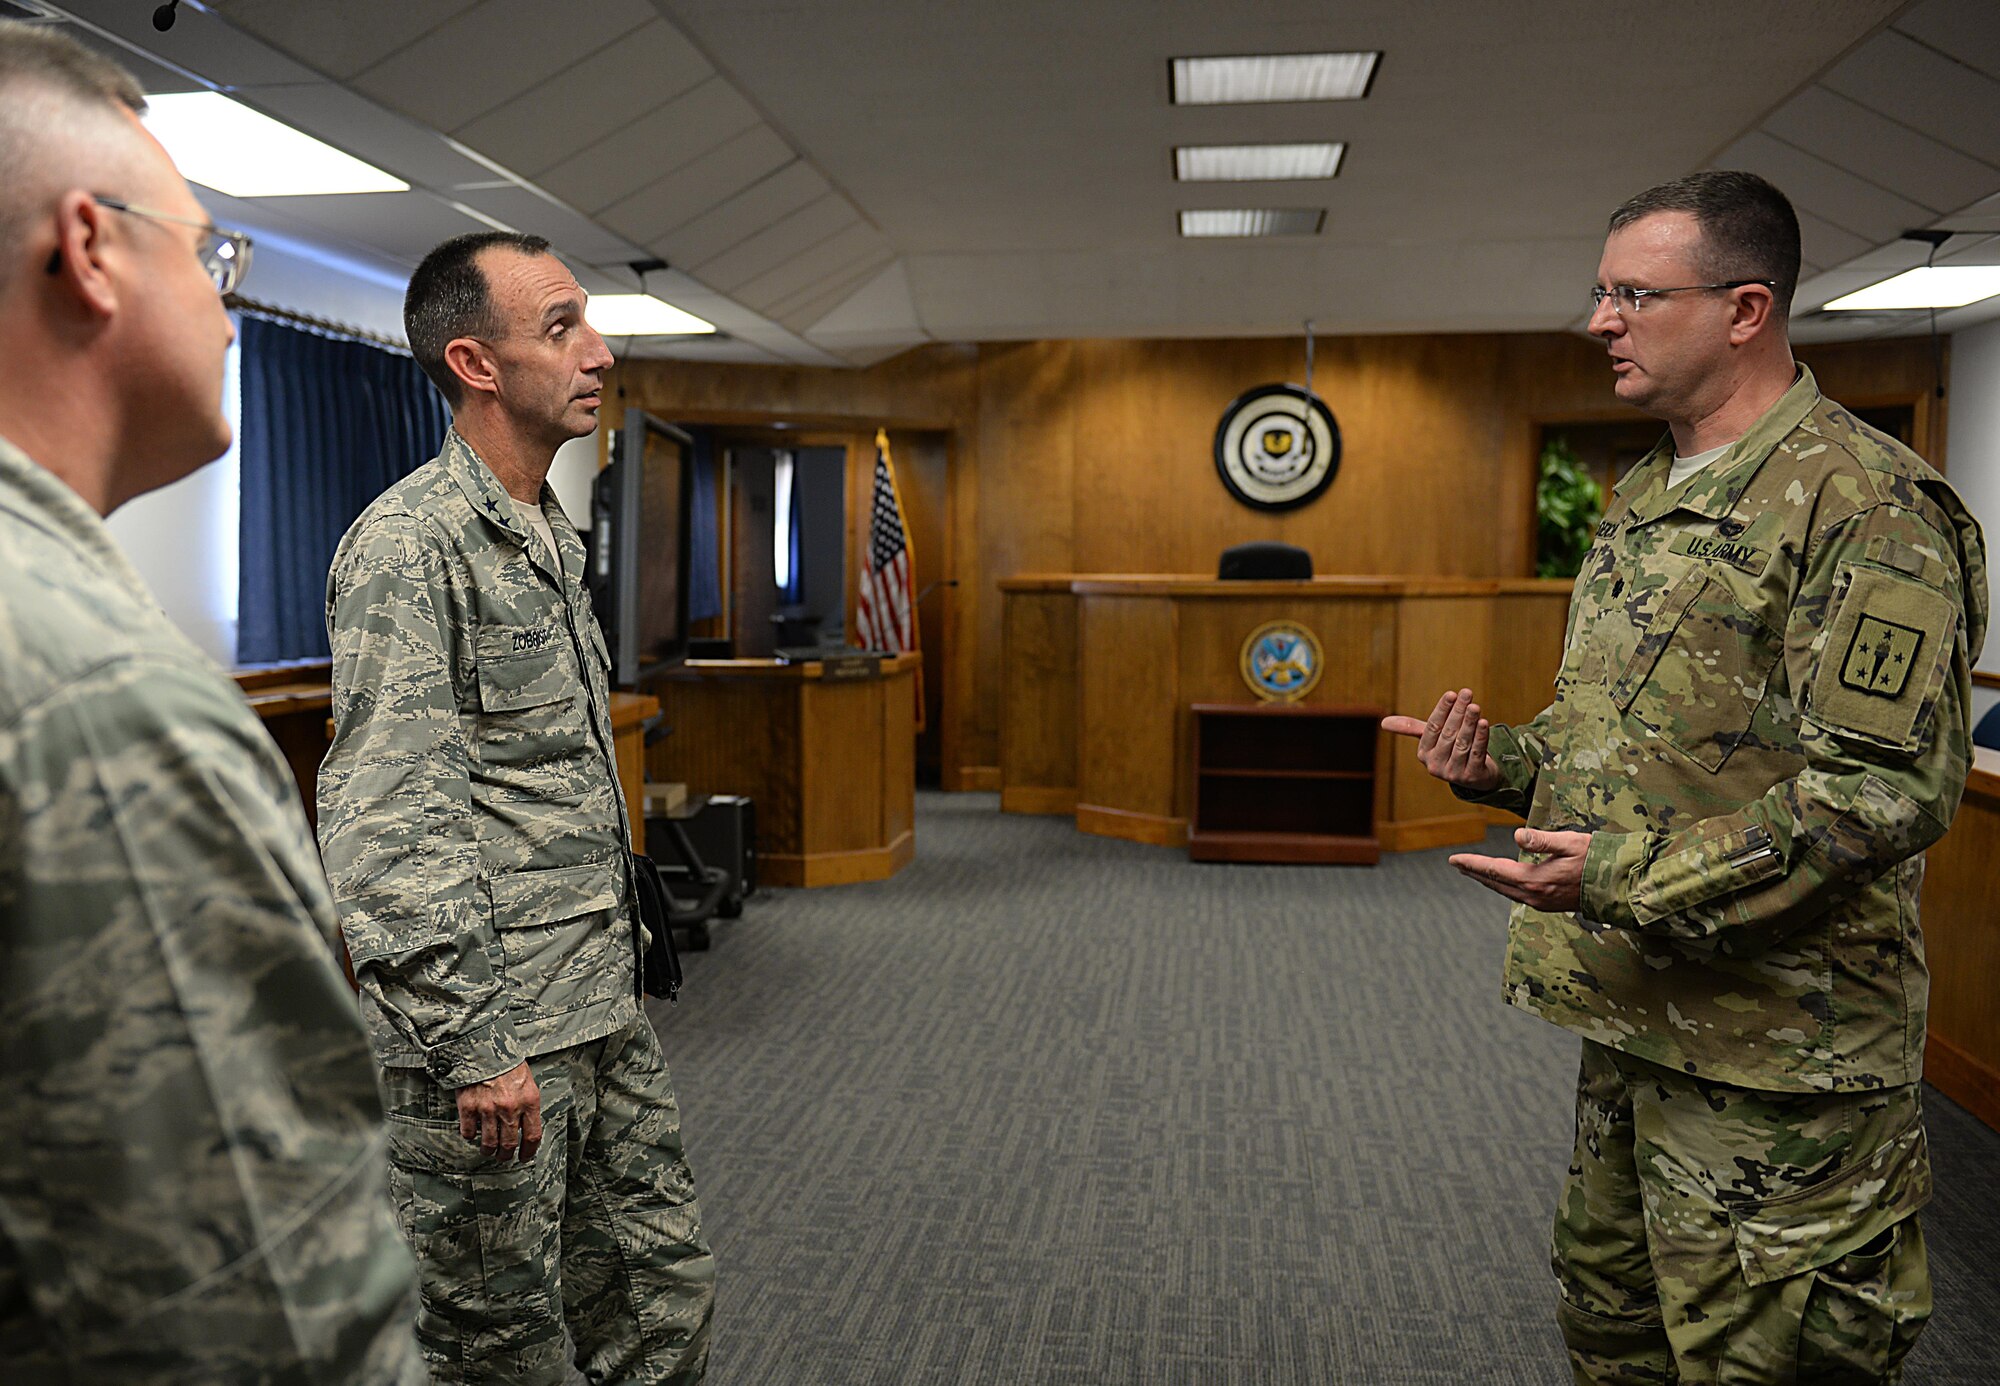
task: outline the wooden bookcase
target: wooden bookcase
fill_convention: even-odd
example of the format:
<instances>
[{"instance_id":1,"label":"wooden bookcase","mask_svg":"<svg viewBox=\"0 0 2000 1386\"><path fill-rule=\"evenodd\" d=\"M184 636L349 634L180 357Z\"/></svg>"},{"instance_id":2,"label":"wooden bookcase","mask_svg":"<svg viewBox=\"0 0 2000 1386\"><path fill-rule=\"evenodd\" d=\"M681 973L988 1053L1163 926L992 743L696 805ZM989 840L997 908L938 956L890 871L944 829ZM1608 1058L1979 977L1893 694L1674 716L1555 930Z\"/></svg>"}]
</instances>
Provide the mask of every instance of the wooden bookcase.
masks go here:
<instances>
[{"instance_id":1,"label":"wooden bookcase","mask_svg":"<svg viewBox=\"0 0 2000 1386\"><path fill-rule=\"evenodd\" d=\"M1188 849L1192 860L1234 862L1376 864L1381 852L1375 828L1377 750L1382 712L1373 708L1292 704L1199 704L1193 704L1193 784Z\"/></svg>"}]
</instances>

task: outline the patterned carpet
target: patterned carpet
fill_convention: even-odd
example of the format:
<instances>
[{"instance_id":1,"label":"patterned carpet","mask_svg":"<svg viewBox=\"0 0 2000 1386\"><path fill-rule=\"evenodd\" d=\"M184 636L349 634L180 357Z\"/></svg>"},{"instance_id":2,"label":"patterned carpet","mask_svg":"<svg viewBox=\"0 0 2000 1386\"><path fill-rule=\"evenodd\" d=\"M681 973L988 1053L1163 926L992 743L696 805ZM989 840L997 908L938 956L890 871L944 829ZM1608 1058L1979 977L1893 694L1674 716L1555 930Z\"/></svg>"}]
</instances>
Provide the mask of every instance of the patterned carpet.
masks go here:
<instances>
[{"instance_id":1,"label":"patterned carpet","mask_svg":"<svg viewBox=\"0 0 2000 1386\"><path fill-rule=\"evenodd\" d=\"M721 1276L712 1381L720 1386L843 1386L847 1383L1558 1383L1566 1380L1545 1253L1553 1195L1568 1154L1576 1042L1498 999L1503 903L1456 877L1440 852L1386 856L1378 869L1194 866L1180 854L1079 835L1066 820L1002 816L992 795L921 796L916 863L892 882L828 890L767 892L688 964L680 1004L656 1007ZM1940 1194L1927 1217L1938 1315L1911 1362L1910 1384L1991 1382L2000 1351L1999 1136L1935 1093L1928 1094Z\"/></svg>"}]
</instances>

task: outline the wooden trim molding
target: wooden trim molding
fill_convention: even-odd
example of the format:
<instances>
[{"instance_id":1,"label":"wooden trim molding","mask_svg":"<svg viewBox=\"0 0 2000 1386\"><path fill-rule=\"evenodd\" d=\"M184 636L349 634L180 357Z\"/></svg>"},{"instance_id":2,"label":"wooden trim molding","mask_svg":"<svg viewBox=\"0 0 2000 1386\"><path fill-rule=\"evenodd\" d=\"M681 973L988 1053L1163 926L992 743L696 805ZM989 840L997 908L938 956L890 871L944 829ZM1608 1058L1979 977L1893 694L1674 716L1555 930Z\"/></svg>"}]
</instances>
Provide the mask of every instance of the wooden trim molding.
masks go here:
<instances>
[{"instance_id":1,"label":"wooden trim molding","mask_svg":"<svg viewBox=\"0 0 2000 1386\"><path fill-rule=\"evenodd\" d=\"M885 847L849 851L806 854L781 854L759 853L758 872L776 886L808 888L850 884L888 879L909 865L914 855L914 830L906 830Z\"/></svg>"},{"instance_id":2,"label":"wooden trim molding","mask_svg":"<svg viewBox=\"0 0 2000 1386\"><path fill-rule=\"evenodd\" d=\"M1942 1036L1932 1032L1927 1037L1923 1078L1990 1127L2000 1131L2000 1072Z\"/></svg>"},{"instance_id":3,"label":"wooden trim molding","mask_svg":"<svg viewBox=\"0 0 2000 1386\"><path fill-rule=\"evenodd\" d=\"M1075 787L1025 786L1018 785L1001 787L1001 810L1007 812L1028 815L1072 815L1078 806Z\"/></svg>"},{"instance_id":4,"label":"wooden trim molding","mask_svg":"<svg viewBox=\"0 0 2000 1386\"><path fill-rule=\"evenodd\" d=\"M1187 825L1184 819L1161 817L1120 809L1078 804L1075 813L1077 828L1084 832L1150 845L1180 848L1187 844Z\"/></svg>"},{"instance_id":5,"label":"wooden trim molding","mask_svg":"<svg viewBox=\"0 0 2000 1386\"><path fill-rule=\"evenodd\" d=\"M1995 689L2000 689L2000 673L1977 670L1973 670L1971 674L1972 681L1975 685Z\"/></svg>"}]
</instances>

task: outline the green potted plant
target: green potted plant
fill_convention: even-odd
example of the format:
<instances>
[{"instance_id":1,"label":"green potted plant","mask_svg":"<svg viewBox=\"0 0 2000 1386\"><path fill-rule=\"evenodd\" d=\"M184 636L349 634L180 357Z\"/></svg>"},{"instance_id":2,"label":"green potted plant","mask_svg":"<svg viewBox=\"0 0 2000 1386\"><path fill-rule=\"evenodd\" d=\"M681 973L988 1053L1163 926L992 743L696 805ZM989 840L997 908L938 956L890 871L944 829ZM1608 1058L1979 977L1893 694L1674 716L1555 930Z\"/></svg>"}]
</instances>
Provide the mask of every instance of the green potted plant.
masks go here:
<instances>
[{"instance_id":1,"label":"green potted plant","mask_svg":"<svg viewBox=\"0 0 2000 1386\"><path fill-rule=\"evenodd\" d=\"M1540 577L1573 577L1578 573L1605 505L1602 488L1583 466L1566 438L1558 434L1548 436L1541 455L1537 494L1538 536L1536 576Z\"/></svg>"}]
</instances>

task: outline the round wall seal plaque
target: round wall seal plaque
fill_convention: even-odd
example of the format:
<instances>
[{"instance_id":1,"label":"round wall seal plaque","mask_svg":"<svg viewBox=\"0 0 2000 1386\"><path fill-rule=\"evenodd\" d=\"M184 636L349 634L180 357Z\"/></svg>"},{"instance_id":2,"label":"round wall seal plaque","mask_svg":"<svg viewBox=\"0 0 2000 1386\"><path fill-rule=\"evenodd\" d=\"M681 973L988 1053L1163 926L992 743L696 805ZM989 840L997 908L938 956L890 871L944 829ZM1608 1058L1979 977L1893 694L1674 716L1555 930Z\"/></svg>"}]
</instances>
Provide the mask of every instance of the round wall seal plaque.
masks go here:
<instances>
[{"instance_id":1,"label":"round wall seal plaque","mask_svg":"<svg viewBox=\"0 0 2000 1386\"><path fill-rule=\"evenodd\" d=\"M1213 447L1216 466L1226 486L1243 503L1263 510L1280 511L1304 505L1329 487L1338 470L1341 450L1340 433L1333 415L1323 401L1300 386L1283 384L1259 386L1238 397L1226 410L1218 426Z\"/></svg>"},{"instance_id":2,"label":"round wall seal plaque","mask_svg":"<svg viewBox=\"0 0 2000 1386\"><path fill-rule=\"evenodd\" d=\"M1259 698L1267 701L1290 702L1303 698L1319 681L1324 665L1323 649L1314 633L1296 622L1283 620L1266 623L1251 632L1241 649L1240 668L1244 681Z\"/></svg>"}]
</instances>

